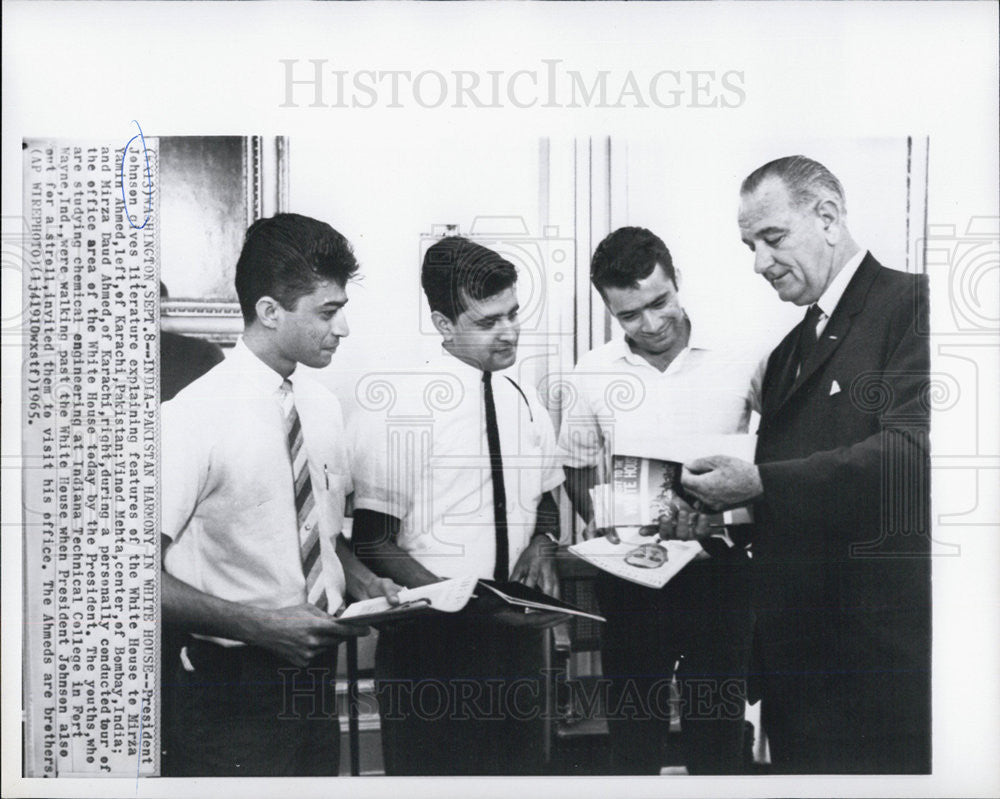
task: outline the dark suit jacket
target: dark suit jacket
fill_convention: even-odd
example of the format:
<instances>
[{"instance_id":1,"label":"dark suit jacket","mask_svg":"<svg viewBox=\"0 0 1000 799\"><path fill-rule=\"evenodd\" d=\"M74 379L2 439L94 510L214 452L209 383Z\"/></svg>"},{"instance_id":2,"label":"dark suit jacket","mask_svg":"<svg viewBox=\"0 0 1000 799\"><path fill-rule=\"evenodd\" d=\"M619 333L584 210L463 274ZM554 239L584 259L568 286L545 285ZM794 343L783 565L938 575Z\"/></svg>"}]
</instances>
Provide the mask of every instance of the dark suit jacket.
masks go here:
<instances>
[{"instance_id":1,"label":"dark suit jacket","mask_svg":"<svg viewBox=\"0 0 1000 799\"><path fill-rule=\"evenodd\" d=\"M754 562L760 577L756 599L765 702L793 702L797 692L786 689L790 675L810 675L810 701L800 708L802 733L838 738L858 735L890 736L929 725L930 605L930 541L928 410L927 278L888 270L867 254L832 314L809 360L795 378L795 349L801 322L770 355L762 388L762 414L756 456L765 493L755 508Z\"/></svg>"}]
</instances>

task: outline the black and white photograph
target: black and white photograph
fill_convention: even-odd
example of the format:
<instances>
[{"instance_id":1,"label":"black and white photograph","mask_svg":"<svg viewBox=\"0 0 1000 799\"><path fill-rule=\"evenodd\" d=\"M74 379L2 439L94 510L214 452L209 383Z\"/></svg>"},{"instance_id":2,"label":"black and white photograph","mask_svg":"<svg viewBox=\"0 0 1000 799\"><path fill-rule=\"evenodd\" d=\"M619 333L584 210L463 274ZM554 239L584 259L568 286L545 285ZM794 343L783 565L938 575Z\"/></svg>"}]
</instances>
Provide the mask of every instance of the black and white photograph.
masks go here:
<instances>
[{"instance_id":1,"label":"black and white photograph","mask_svg":"<svg viewBox=\"0 0 1000 799\"><path fill-rule=\"evenodd\" d=\"M5 3L3 183L3 787L7 796L207 795L227 786L256 795L299 793L368 792L749 796L992 795L1000 786L997 672L1000 265L996 8L976 3L66 3Z\"/></svg>"}]
</instances>

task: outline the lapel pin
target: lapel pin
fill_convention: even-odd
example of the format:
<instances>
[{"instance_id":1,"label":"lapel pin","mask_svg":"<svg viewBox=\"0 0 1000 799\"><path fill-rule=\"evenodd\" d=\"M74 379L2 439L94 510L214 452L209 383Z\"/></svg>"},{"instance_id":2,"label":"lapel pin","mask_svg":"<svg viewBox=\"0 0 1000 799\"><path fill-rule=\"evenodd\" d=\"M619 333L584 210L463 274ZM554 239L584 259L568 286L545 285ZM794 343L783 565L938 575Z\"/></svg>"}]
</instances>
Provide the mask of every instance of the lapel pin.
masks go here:
<instances>
[{"instance_id":1,"label":"lapel pin","mask_svg":"<svg viewBox=\"0 0 1000 799\"><path fill-rule=\"evenodd\" d=\"M841 389L837 381L833 379L830 389L829 395L832 396L840 392Z\"/></svg>"},{"instance_id":2,"label":"lapel pin","mask_svg":"<svg viewBox=\"0 0 1000 799\"><path fill-rule=\"evenodd\" d=\"M828 335L828 338L831 340L836 340L838 336L834 335Z\"/></svg>"}]
</instances>

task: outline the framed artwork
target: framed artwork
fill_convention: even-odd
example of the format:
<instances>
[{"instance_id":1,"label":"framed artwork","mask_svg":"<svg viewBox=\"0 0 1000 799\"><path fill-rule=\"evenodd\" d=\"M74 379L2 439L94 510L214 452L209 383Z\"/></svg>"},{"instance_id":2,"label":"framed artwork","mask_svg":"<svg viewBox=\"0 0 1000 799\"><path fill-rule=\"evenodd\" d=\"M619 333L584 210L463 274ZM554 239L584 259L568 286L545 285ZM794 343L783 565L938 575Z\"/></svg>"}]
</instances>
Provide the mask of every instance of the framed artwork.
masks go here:
<instances>
[{"instance_id":1,"label":"framed artwork","mask_svg":"<svg viewBox=\"0 0 1000 799\"><path fill-rule=\"evenodd\" d=\"M167 136L158 138L159 161L161 325L165 331L204 338L230 347L244 329L234 286L235 269L246 228L259 218L286 210L288 193L288 142L286 137L238 136Z\"/></svg>"}]
</instances>

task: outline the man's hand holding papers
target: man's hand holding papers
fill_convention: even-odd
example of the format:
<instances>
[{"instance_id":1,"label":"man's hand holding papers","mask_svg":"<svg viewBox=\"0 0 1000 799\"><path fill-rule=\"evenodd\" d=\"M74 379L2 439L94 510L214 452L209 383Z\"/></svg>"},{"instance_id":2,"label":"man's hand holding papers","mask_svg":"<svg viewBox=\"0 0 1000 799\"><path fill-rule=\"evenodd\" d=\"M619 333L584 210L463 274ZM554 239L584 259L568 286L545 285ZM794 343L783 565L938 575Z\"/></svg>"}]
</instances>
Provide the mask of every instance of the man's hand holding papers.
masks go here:
<instances>
[{"instance_id":1,"label":"man's hand holding papers","mask_svg":"<svg viewBox=\"0 0 1000 799\"><path fill-rule=\"evenodd\" d=\"M619 577L648 586L662 587L689 562L732 547L725 525L747 522L750 514L742 508L724 515L702 501L698 495L690 493L682 482L683 463L702 464L716 460L699 458L698 453L717 451L729 453L716 459L737 461L752 450L752 437L740 435L680 439L672 442L633 442L629 454L614 454L609 465L610 481L596 486L589 492L595 517L584 531L582 542L569 548L572 553ZM668 460L652 456L651 452L670 453Z\"/></svg>"}]
</instances>

